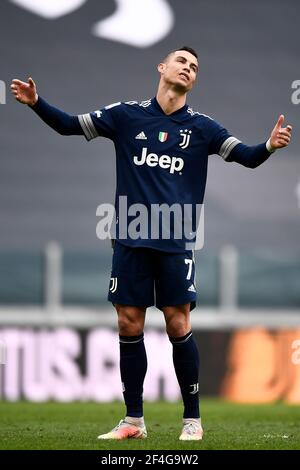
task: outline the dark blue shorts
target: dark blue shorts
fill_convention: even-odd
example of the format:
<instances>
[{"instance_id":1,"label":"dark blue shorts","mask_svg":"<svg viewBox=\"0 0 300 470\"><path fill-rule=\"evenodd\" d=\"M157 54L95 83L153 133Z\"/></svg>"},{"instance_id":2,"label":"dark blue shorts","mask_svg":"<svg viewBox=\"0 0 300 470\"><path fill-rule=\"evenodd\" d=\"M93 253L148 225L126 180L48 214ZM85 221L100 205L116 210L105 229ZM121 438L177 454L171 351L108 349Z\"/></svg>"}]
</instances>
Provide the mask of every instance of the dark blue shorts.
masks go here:
<instances>
[{"instance_id":1,"label":"dark blue shorts","mask_svg":"<svg viewBox=\"0 0 300 470\"><path fill-rule=\"evenodd\" d=\"M191 310L195 307L196 303L195 274L195 266L194 262L193 251L188 251L181 253L170 253L157 250L150 248L132 248L115 241L113 257L111 276L109 289L108 300L114 304L120 304L133 306L148 307L155 305L159 309L166 307L191 303Z\"/></svg>"}]
</instances>

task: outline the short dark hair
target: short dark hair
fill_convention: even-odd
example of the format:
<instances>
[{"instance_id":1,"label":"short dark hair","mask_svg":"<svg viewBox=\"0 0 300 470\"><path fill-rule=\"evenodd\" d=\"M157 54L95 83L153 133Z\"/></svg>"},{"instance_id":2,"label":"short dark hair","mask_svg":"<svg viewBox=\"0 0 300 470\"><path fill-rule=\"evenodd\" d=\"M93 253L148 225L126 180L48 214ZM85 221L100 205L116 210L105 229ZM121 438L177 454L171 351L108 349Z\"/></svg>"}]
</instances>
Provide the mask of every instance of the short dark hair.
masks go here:
<instances>
[{"instance_id":1,"label":"short dark hair","mask_svg":"<svg viewBox=\"0 0 300 470\"><path fill-rule=\"evenodd\" d=\"M179 51L183 50L188 52L193 55L198 59L198 55L196 51L192 48L188 46L183 46L179 48L174 50L173 52Z\"/></svg>"},{"instance_id":2,"label":"short dark hair","mask_svg":"<svg viewBox=\"0 0 300 470\"><path fill-rule=\"evenodd\" d=\"M198 55L196 51L192 48L188 46L183 46L178 48L177 48L169 52L166 56L164 60L166 60L169 56L173 54L177 51L186 51L193 55L194 56L198 59Z\"/></svg>"}]
</instances>

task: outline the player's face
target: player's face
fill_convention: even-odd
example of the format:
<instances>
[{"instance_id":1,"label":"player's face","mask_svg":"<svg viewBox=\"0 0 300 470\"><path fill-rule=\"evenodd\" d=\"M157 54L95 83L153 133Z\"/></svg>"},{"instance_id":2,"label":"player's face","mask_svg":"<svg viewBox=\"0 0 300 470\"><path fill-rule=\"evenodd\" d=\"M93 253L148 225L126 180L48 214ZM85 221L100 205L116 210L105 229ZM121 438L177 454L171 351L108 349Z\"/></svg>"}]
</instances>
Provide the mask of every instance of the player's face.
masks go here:
<instances>
[{"instance_id":1,"label":"player's face","mask_svg":"<svg viewBox=\"0 0 300 470\"><path fill-rule=\"evenodd\" d=\"M190 53L186 51L177 51L169 55L165 62L159 65L159 70L163 79L163 80L179 89L181 91L186 92L190 90L193 86L195 82L198 70L198 62L195 56Z\"/></svg>"}]
</instances>

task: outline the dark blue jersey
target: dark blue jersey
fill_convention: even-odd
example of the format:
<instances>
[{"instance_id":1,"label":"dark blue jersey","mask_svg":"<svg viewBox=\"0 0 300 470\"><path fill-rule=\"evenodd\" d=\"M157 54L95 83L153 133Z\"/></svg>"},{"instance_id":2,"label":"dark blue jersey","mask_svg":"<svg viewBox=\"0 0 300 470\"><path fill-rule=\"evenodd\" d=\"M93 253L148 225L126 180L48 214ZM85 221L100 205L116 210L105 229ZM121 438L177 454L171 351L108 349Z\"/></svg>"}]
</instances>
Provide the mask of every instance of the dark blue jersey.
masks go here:
<instances>
[{"instance_id":1,"label":"dark blue jersey","mask_svg":"<svg viewBox=\"0 0 300 470\"><path fill-rule=\"evenodd\" d=\"M225 161L234 161L250 168L254 168L264 162L270 156L265 143L254 146L247 146L228 133L228 131L208 116L195 111L186 105L170 115L166 115L155 98L140 103L135 102L116 103L94 112L77 116L72 116L50 105L40 97L32 108L48 125L63 135L85 135L88 141L101 135L114 141L116 153L117 183L115 208L116 212L116 238L123 244L135 247L149 247L165 251L178 252L191 248L195 239L199 217L199 208L203 201L206 186L208 155L219 154Z\"/></svg>"},{"instance_id":2,"label":"dark blue jersey","mask_svg":"<svg viewBox=\"0 0 300 470\"><path fill-rule=\"evenodd\" d=\"M127 196L127 208L138 203L147 206L149 215L158 206L163 204L172 209L176 204L176 210L168 212L171 220L171 230L170 239L165 239L169 233L162 234L163 227L159 229L159 239L151 237L150 221L146 232L141 229L141 237L133 240L128 233L117 233L117 237L122 243L130 246L149 247L167 251L182 251L194 238L200 214L195 208L203 203L207 176L208 155L217 154L228 161L235 147L242 144L225 129L208 116L195 111L187 105L169 115L165 114L155 97L148 101L116 103L98 111L79 116L79 121L88 141L101 135L114 141L116 153L117 181L116 194L116 206L117 222L120 222L120 196ZM191 232L187 234L183 226L185 217L190 217ZM174 232L176 224L182 225L182 237L179 230L174 238ZM263 150L267 158L269 154L263 144ZM167 221L162 218L160 220L163 226ZM128 217L128 224L135 218ZM124 203L121 210L127 210ZM188 208L184 214L184 207Z\"/></svg>"}]
</instances>

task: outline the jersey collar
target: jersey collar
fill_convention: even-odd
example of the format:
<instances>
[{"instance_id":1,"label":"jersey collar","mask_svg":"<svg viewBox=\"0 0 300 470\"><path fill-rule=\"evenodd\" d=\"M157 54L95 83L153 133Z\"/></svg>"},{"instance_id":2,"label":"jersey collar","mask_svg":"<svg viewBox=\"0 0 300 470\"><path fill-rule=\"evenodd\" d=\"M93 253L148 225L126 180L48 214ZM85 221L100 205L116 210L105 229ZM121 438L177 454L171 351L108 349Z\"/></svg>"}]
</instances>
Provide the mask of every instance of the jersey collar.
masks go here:
<instances>
[{"instance_id":1,"label":"jersey collar","mask_svg":"<svg viewBox=\"0 0 300 470\"><path fill-rule=\"evenodd\" d=\"M159 113L160 114L163 116L177 120L178 118L182 118L185 116L187 116L187 113L188 105L186 104L182 107L174 112L168 115L163 111L156 98L155 96L151 101L151 106L154 111L155 111L155 114Z\"/></svg>"}]
</instances>

